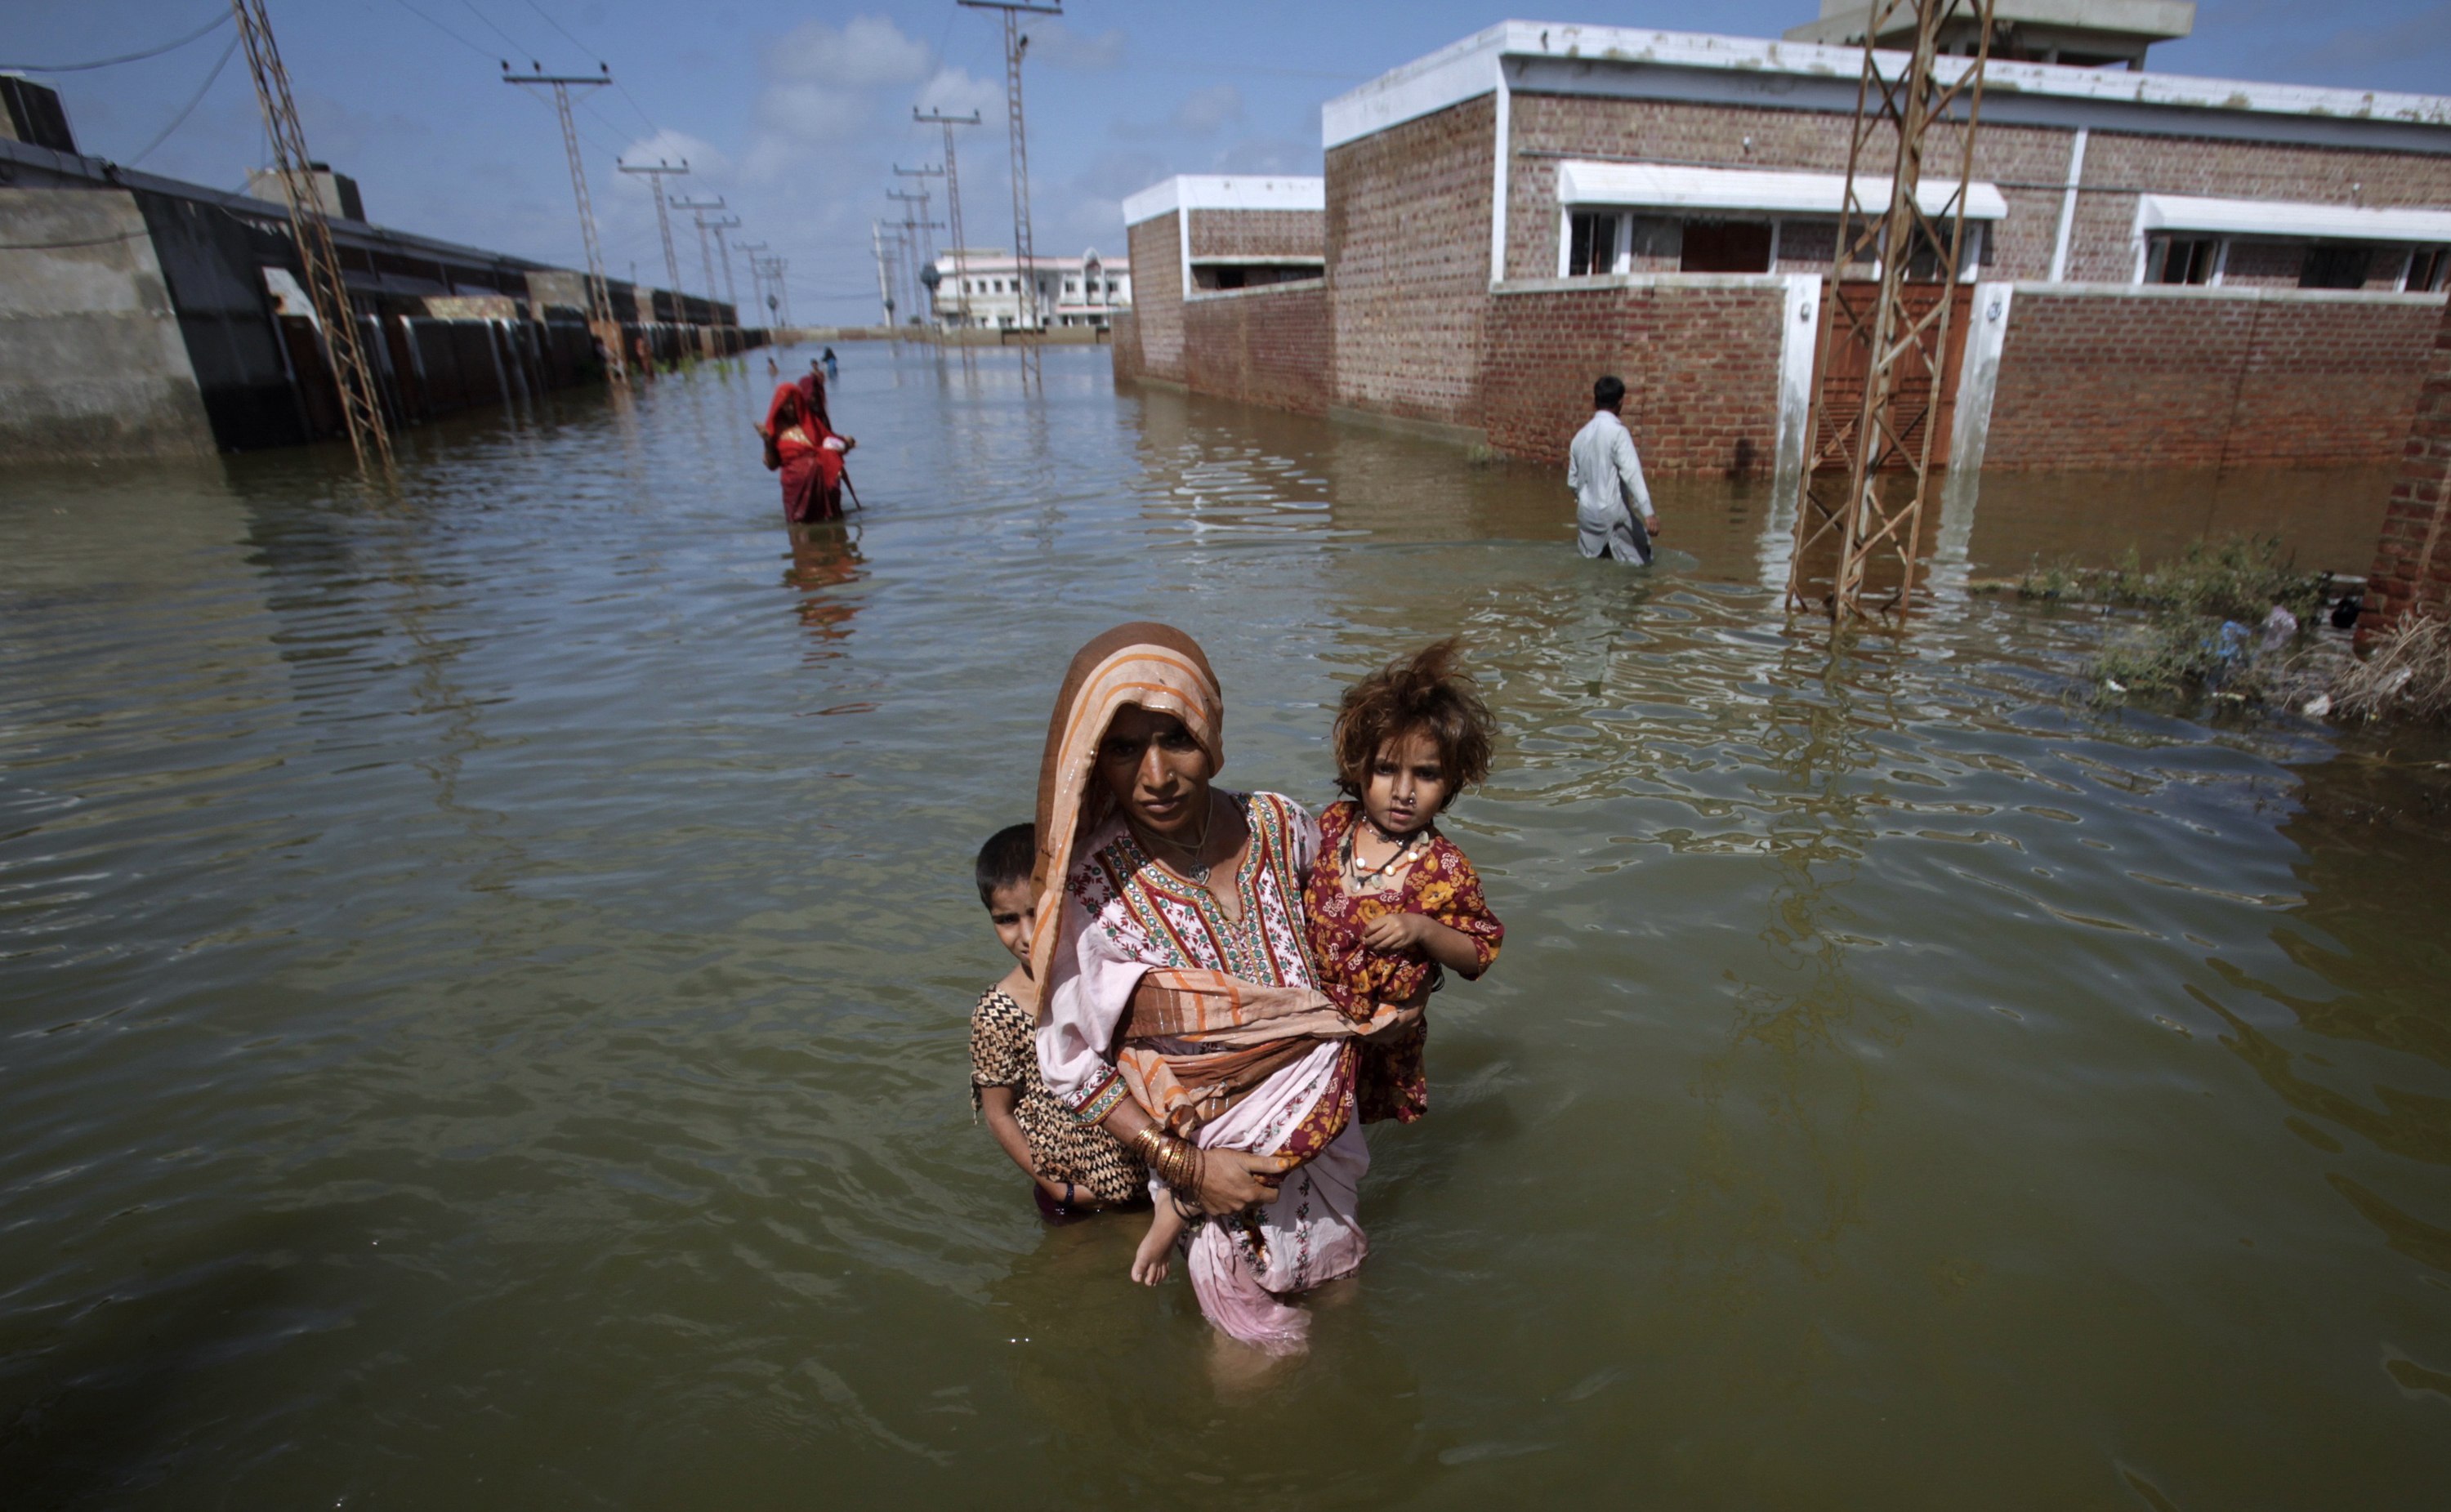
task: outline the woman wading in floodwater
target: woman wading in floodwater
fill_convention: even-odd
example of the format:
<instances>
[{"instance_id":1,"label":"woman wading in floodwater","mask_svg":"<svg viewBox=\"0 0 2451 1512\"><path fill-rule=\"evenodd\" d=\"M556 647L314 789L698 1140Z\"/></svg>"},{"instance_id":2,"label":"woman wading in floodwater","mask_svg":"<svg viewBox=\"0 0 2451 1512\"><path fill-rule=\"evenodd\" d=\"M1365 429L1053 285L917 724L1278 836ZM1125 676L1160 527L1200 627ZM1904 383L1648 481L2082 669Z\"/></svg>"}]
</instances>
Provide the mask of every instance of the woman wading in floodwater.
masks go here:
<instances>
[{"instance_id":1,"label":"woman wading in floodwater","mask_svg":"<svg viewBox=\"0 0 2451 1512\"><path fill-rule=\"evenodd\" d=\"M1195 1215L1186 1267L1206 1316L1225 1333L1275 1354L1302 1348L1308 1318L1283 1299L1356 1270L1368 1248L1356 1216L1356 1191L1369 1157L1354 1114L1356 1035L1408 1029L1421 1010L1379 1007L1358 1027L1317 991L1302 926L1301 881L1319 844L1316 822L1290 798L1211 788L1223 760L1221 691L1201 649L1179 630L1136 622L1102 634L1073 658L1050 721L1037 805L1038 881L1061 905L1039 908L1031 973L1045 988L1037 1048L1048 1087L1086 1120L1100 1122L1142 1156L1165 1188L1157 1196Z\"/></svg>"}]
</instances>

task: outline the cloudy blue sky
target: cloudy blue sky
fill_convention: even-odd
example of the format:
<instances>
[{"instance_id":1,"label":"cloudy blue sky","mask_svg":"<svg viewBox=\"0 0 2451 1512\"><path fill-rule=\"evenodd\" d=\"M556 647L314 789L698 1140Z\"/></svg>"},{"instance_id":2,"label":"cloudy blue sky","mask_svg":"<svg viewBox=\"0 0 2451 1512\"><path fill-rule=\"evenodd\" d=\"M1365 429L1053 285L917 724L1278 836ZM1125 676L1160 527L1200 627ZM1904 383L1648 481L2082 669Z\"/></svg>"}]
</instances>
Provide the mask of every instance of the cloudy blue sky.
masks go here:
<instances>
[{"instance_id":1,"label":"cloudy blue sky","mask_svg":"<svg viewBox=\"0 0 2451 1512\"><path fill-rule=\"evenodd\" d=\"M564 160L549 106L499 82L499 60L577 73L609 63L619 88L593 91L578 117L611 270L661 282L652 200L614 161L687 158L696 171L688 191L725 198L754 239L791 258L794 310L803 320L864 320L875 305L868 225L900 210L884 198L892 167L934 162L937 138L908 124L912 104L982 111L987 125L963 136L966 219L973 245L1010 244L999 24L951 0L673 5L636 0L269 0L313 150L360 181L370 217L383 225L570 265L581 259ZM1041 252L1121 251L1120 198L1173 171L1319 171L1319 102L1510 14L1541 19L1772 35L1813 15L1815 0L1726 0L1713 6L1613 0L1512 10L1461 0L1351 5L1341 0L1244 0L1232 7L1162 0L1067 0L1063 19L1033 17L1027 85L1037 240ZM2434 0L2203 0L2194 37L2155 51L2157 71L2451 94L2451 4ZM197 99L232 36L226 26L161 57L114 68L53 74L85 151L133 161L194 98L195 110L141 161L145 168L234 189L265 154L243 58L232 59ZM87 62L184 36L226 9L214 0L10 0L0 23L0 65ZM702 283L691 232L681 252L684 285Z\"/></svg>"}]
</instances>

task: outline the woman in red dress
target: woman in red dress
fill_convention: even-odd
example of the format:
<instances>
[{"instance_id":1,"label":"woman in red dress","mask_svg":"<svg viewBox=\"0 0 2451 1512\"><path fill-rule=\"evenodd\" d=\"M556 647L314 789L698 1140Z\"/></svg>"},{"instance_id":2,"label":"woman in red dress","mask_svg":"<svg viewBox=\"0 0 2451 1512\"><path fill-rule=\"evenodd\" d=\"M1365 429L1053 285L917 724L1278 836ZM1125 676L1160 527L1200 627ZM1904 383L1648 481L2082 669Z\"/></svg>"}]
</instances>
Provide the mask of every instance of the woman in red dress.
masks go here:
<instances>
[{"instance_id":1,"label":"woman in red dress","mask_svg":"<svg viewBox=\"0 0 2451 1512\"><path fill-rule=\"evenodd\" d=\"M789 522L803 523L840 518L844 456L856 442L831 430L821 378L813 372L795 383L777 385L767 420L758 429L766 444L766 467L780 472L784 509Z\"/></svg>"}]
</instances>

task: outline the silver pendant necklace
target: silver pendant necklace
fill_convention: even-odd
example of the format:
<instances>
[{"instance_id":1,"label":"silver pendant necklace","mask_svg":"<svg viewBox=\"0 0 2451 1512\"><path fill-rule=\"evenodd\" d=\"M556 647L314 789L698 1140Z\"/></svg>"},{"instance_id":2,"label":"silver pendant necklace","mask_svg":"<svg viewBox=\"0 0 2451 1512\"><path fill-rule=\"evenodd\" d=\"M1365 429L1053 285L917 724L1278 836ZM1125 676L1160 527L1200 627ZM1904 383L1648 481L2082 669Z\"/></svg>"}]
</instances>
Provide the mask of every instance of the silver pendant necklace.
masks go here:
<instances>
[{"instance_id":1,"label":"silver pendant necklace","mask_svg":"<svg viewBox=\"0 0 2451 1512\"><path fill-rule=\"evenodd\" d=\"M1160 863L1204 888L1207 885L1213 870L1213 864L1197 860L1206 847L1213 825L1214 803L1213 796L1206 808L1201 835L1189 844L1152 832L1147 836L1150 840L1183 853L1187 859L1181 867L1166 861Z\"/></svg>"}]
</instances>

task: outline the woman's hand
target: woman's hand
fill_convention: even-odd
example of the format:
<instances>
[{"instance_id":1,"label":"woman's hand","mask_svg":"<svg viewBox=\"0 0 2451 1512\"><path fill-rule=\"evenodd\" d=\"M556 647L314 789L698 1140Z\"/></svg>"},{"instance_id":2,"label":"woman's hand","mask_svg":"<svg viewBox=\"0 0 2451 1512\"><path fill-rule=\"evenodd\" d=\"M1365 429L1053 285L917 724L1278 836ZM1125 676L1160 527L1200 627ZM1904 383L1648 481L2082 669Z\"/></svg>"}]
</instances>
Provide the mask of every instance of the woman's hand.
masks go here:
<instances>
[{"instance_id":1,"label":"woman's hand","mask_svg":"<svg viewBox=\"0 0 2451 1512\"><path fill-rule=\"evenodd\" d=\"M1393 1036L1414 1028L1422 1022L1426 1011L1426 1002L1395 1007L1395 1012L1382 1020L1376 1021L1367 1029L1360 1032L1356 1037L1366 1040ZM1381 1004L1382 1008L1392 1005Z\"/></svg>"},{"instance_id":2,"label":"woman's hand","mask_svg":"<svg viewBox=\"0 0 2451 1512\"><path fill-rule=\"evenodd\" d=\"M1208 1149L1204 1152L1204 1171L1195 1195L1201 1208L1213 1215L1236 1212L1254 1204L1274 1201L1286 1163L1283 1157L1259 1155L1229 1149Z\"/></svg>"}]
</instances>

